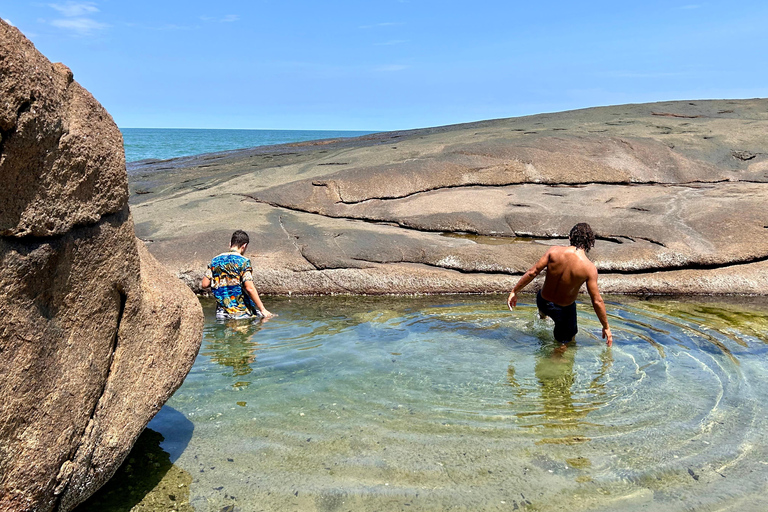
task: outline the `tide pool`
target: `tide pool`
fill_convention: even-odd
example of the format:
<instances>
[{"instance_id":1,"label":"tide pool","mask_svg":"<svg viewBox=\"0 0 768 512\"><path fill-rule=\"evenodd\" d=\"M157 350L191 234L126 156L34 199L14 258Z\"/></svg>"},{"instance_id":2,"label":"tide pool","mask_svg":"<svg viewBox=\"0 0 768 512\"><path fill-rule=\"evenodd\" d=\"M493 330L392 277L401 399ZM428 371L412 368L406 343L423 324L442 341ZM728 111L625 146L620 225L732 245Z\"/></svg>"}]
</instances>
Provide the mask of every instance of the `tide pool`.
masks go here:
<instances>
[{"instance_id":1,"label":"tide pool","mask_svg":"<svg viewBox=\"0 0 768 512\"><path fill-rule=\"evenodd\" d=\"M765 510L768 506L768 408L764 399L768 392L768 303L763 299L609 299L607 306L615 340L610 350L600 338L600 326L588 304L578 304L580 330L575 342L563 348L552 340L550 321L539 319L530 296L511 314L501 296L441 296L437 297L366 297L266 298L268 308L281 316L261 324L215 322L211 300L203 300L206 323L202 349L186 381L151 423L117 475L82 510L306 511L453 510L607 511L612 510Z\"/></svg>"}]
</instances>

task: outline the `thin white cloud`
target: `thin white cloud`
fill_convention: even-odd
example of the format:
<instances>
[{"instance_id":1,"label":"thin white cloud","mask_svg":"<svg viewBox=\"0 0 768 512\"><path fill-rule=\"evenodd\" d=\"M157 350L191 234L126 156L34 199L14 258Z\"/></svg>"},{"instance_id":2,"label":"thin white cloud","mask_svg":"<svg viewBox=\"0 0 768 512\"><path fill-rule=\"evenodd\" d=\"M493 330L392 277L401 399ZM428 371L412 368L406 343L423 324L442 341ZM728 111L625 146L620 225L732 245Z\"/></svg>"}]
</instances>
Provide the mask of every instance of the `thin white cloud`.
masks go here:
<instances>
[{"instance_id":1,"label":"thin white cloud","mask_svg":"<svg viewBox=\"0 0 768 512\"><path fill-rule=\"evenodd\" d=\"M49 3L48 6L60 13L64 17L50 21L50 25L69 31L74 34L80 36L87 36L104 29L108 28L110 25L98 21L88 16L100 12L98 8L94 2L81 2L70 1L60 4Z\"/></svg>"},{"instance_id":2,"label":"thin white cloud","mask_svg":"<svg viewBox=\"0 0 768 512\"><path fill-rule=\"evenodd\" d=\"M375 43L375 45L380 46L386 46L402 44L408 42L407 40L393 40L389 41L380 43Z\"/></svg>"},{"instance_id":3,"label":"thin white cloud","mask_svg":"<svg viewBox=\"0 0 768 512\"><path fill-rule=\"evenodd\" d=\"M200 16L199 19L206 22L230 23L238 21L240 18L240 16L235 14L232 14L221 17Z\"/></svg>"},{"instance_id":4,"label":"thin white cloud","mask_svg":"<svg viewBox=\"0 0 768 512\"><path fill-rule=\"evenodd\" d=\"M374 68L375 71L384 72L395 72L402 71L408 68L410 66L395 64L380 66Z\"/></svg>"},{"instance_id":5,"label":"thin white cloud","mask_svg":"<svg viewBox=\"0 0 768 512\"><path fill-rule=\"evenodd\" d=\"M8 24L12 26L16 26L11 22L11 20L3 18L3 22L4 21Z\"/></svg>"},{"instance_id":6,"label":"thin white cloud","mask_svg":"<svg viewBox=\"0 0 768 512\"><path fill-rule=\"evenodd\" d=\"M89 18L66 18L64 19L57 19L50 22L50 24L56 27L71 31L79 35L87 36L97 31L110 27L108 24L102 23Z\"/></svg>"},{"instance_id":7,"label":"thin white cloud","mask_svg":"<svg viewBox=\"0 0 768 512\"><path fill-rule=\"evenodd\" d=\"M64 17L81 17L85 15L95 13L99 11L94 2L76 2L70 1L63 4L47 4L52 8L60 12Z\"/></svg>"}]
</instances>

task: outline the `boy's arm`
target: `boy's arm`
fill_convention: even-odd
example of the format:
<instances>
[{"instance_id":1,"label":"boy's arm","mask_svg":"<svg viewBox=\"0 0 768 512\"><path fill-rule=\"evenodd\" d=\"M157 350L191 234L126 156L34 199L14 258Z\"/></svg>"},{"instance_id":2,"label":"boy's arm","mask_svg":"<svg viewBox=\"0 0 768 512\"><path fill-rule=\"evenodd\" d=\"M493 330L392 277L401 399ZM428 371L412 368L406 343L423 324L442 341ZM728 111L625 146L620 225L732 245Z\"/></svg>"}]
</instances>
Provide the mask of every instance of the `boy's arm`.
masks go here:
<instances>
[{"instance_id":1,"label":"boy's arm","mask_svg":"<svg viewBox=\"0 0 768 512\"><path fill-rule=\"evenodd\" d=\"M549 262L551 248L540 258L541 259L522 276L509 295L507 303L510 310L517 305L517 294L545 269Z\"/></svg>"},{"instance_id":2,"label":"boy's arm","mask_svg":"<svg viewBox=\"0 0 768 512\"><path fill-rule=\"evenodd\" d=\"M602 338L607 340L606 342L608 346L612 346L612 334L608 322L604 302L600 294L597 283L598 274L597 269L593 267L587 280L587 289L591 299L593 308L602 326Z\"/></svg>"},{"instance_id":3,"label":"boy's arm","mask_svg":"<svg viewBox=\"0 0 768 512\"><path fill-rule=\"evenodd\" d=\"M245 281L244 286L245 290L253 301L261 313L265 318L269 318L275 316L265 308L259 296L255 286L251 280L247 280L249 281Z\"/></svg>"},{"instance_id":4,"label":"boy's arm","mask_svg":"<svg viewBox=\"0 0 768 512\"><path fill-rule=\"evenodd\" d=\"M203 278L201 282L201 286L202 290L207 291L209 291L211 285L212 279L212 271L210 265L207 268Z\"/></svg>"}]
</instances>

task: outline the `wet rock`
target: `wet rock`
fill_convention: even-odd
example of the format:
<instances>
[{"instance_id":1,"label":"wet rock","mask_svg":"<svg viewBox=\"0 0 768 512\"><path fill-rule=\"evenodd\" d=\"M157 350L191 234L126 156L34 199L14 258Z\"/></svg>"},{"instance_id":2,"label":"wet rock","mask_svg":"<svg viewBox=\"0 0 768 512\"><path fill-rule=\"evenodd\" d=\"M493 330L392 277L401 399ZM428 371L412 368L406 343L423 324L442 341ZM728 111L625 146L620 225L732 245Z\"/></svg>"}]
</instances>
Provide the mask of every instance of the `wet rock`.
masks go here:
<instances>
[{"instance_id":1,"label":"wet rock","mask_svg":"<svg viewBox=\"0 0 768 512\"><path fill-rule=\"evenodd\" d=\"M0 446L0 511L69 511L107 481L121 463L148 421L181 383L192 364L201 340L202 312L194 295L162 267L136 238L127 202L127 186L120 132L104 109L74 81L65 66L50 64L19 31L0 20L0 132L0 173L6 185L0 189Z\"/></svg>"}]
</instances>

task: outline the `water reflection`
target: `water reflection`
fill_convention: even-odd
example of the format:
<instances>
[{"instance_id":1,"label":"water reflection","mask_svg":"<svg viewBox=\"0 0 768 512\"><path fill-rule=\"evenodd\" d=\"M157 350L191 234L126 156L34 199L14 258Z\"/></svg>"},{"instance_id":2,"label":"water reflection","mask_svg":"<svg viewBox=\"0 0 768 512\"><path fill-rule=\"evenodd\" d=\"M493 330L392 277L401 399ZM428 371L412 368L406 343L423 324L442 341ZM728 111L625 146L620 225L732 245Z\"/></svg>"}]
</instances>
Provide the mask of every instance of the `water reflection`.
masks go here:
<instances>
[{"instance_id":1,"label":"water reflection","mask_svg":"<svg viewBox=\"0 0 768 512\"><path fill-rule=\"evenodd\" d=\"M601 426L591 421L584 421L589 413L599 408L607 399L606 380L613 364L613 355L611 350L606 347L600 354L600 365L586 384L585 375L579 375L575 364L579 345L574 341L564 344L548 341L541 341L539 349L535 352L534 379L525 378L523 386L518 380L513 361L507 369L507 382L516 389L517 398L535 403L533 410L526 410L515 413L517 417L529 420L528 427L542 427L550 429L575 429L584 425ZM535 382L536 389L527 389L525 383ZM509 402L517 408L522 404Z\"/></svg>"},{"instance_id":2,"label":"water reflection","mask_svg":"<svg viewBox=\"0 0 768 512\"><path fill-rule=\"evenodd\" d=\"M567 344L559 344L555 346L542 346L538 353L535 368L535 374L541 389L541 396L543 409L541 413L547 421L543 423L546 427L557 428L575 427L578 423L578 418L582 418L586 413L578 412L574 404L572 390L576 377L573 369L576 352L576 343L572 341L570 351Z\"/></svg>"},{"instance_id":3,"label":"water reflection","mask_svg":"<svg viewBox=\"0 0 768 512\"><path fill-rule=\"evenodd\" d=\"M598 396L603 397L607 396L607 389L606 385L608 377L614 362L613 352L610 347L605 347L600 354L600 368L595 374L589 386L589 393Z\"/></svg>"},{"instance_id":4,"label":"water reflection","mask_svg":"<svg viewBox=\"0 0 768 512\"><path fill-rule=\"evenodd\" d=\"M85 502L76 508L74 512L129 512L134 510L173 511L193 512L193 508L190 504L190 487L192 483L192 475L172 463L170 455L161 446L165 436L147 427L139 437L123 463L111 479ZM166 406L171 415L178 415L184 420L184 416Z\"/></svg>"},{"instance_id":5,"label":"water reflection","mask_svg":"<svg viewBox=\"0 0 768 512\"><path fill-rule=\"evenodd\" d=\"M228 377L240 377L248 375L253 372L253 365L256 361L256 352L260 345L255 340L255 335L262 327L262 322L257 322L237 320L229 320L227 321L213 323L206 331L206 343L201 354L208 357L214 362L232 370L223 374ZM240 387L248 386L251 382L241 380L234 385Z\"/></svg>"},{"instance_id":6,"label":"water reflection","mask_svg":"<svg viewBox=\"0 0 768 512\"><path fill-rule=\"evenodd\" d=\"M724 336L742 346L746 346L752 337L764 342L768 342L768 316L764 313L768 307L768 297L740 297L737 304L730 303L710 297L697 297L696 299L690 298L680 298L673 300L652 299L634 302L631 306L640 313L656 320L667 322L672 318L683 320L687 328L699 327L700 331L711 331Z\"/></svg>"},{"instance_id":7,"label":"water reflection","mask_svg":"<svg viewBox=\"0 0 768 512\"><path fill-rule=\"evenodd\" d=\"M171 463L175 463L187 447L194 433L194 424L183 414L177 410L165 404L161 409L149 423L146 428L159 432L167 432L171 431L175 434L169 439L163 439L161 445L162 450L168 454Z\"/></svg>"},{"instance_id":8,"label":"water reflection","mask_svg":"<svg viewBox=\"0 0 768 512\"><path fill-rule=\"evenodd\" d=\"M197 510L219 510L237 505L237 510L484 510L513 509L523 496L538 510L580 509L593 510L629 509L626 504L669 510L713 510L729 504L745 510L765 510L763 469L768 458L768 422L764 404L768 322L765 307L699 302L688 304L666 300L638 301L627 298L608 305L617 339L610 351L599 338L600 327L587 307L579 309L580 336L564 347L552 340L551 324L539 322L533 303L511 315L498 297L336 297L271 299L280 317L266 325L213 324L212 306L205 306L208 320L203 351L188 379L169 402L196 424L189 447L179 452L177 464L194 475L190 500ZM161 428L166 439L190 434L169 422ZM746 496L749 501L732 502L730 496ZM253 383L238 390L237 380ZM733 365L729 352L742 363Z\"/></svg>"}]
</instances>

